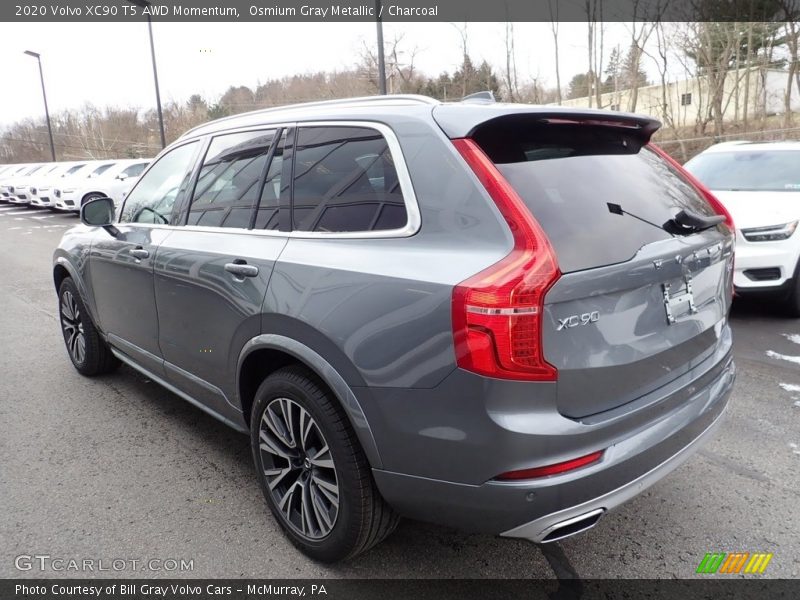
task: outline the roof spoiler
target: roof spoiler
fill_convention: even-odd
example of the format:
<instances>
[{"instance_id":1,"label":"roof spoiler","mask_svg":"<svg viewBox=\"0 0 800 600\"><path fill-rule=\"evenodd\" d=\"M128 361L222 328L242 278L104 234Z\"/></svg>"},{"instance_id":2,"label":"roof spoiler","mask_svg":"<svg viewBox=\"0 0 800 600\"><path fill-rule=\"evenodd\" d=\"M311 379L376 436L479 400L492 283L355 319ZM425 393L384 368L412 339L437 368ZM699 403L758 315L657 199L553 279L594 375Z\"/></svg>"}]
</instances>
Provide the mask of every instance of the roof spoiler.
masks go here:
<instances>
[{"instance_id":1,"label":"roof spoiler","mask_svg":"<svg viewBox=\"0 0 800 600\"><path fill-rule=\"evenodd\" d=\"M643 115L600 110L537 106L466 103L444 104L433 107L433 117L448 136L453 139L473 136L476 130L493 124L500 125L538 125L549 124L558 125L565 124L605 126L621 129L637 138L642 144L646 144L662 124L657 120Z\"/></svg>"}]
</instances>

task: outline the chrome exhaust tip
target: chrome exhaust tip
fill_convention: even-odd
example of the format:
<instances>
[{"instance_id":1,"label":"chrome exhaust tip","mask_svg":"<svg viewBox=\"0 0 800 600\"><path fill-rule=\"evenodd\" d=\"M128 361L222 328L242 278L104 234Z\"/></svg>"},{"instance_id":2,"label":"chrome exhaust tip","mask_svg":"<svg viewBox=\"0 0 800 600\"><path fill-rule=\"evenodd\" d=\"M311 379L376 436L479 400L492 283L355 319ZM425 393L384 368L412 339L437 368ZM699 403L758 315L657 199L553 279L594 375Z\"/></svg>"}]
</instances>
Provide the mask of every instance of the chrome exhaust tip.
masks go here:
<instances>
[{"instance_id":1,"label":"chrome exhaust tip","mask_svg":"<svg viewBox=\"0 0 800 600\"><path fill-rule=\"evenodd\" d=\"M602 515L605 511L605 509L600 508L557 523L544 530L540 535L541 538L539 543L548 543L567 538L590 529L596 525Z\"/></svg>"}]
</instances>

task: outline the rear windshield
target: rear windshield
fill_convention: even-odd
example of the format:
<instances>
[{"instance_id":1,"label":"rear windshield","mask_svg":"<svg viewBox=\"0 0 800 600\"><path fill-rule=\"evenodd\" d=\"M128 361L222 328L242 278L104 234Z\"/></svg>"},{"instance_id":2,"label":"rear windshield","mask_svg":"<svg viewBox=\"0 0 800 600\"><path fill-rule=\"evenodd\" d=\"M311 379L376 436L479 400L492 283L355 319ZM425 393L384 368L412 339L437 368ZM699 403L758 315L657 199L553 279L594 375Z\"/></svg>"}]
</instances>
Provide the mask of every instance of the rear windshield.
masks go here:
<instances>
[{"instance_id":1,"label":"rear windshield","mask_svg":"<svg viewBox=\"0 0 800 600\"><path fill-rule=\"evenodd\" d=\"M724 191L800 191L800 151L767 151L751 151L714 152L697 156L686 164L686 168L710 189Z\"/></svg>"},{"instance_id":2,"label":"rear windshield","mask_svg":"<svg viewBox=\"0 0 800 600\"><path fill-rule=\"evenodd\" d=\"M644 245L672 237L661 227L683 209L688 209L703 215L713 214L709 205L660 157L637 140L636 136L619 128L601 126L566 124L549 124L508 127L493 125L472 135L518 193L547 234L556 251L560 270L565 273L629 261ZM609 210L608 203L619 205L627 214L614 214Z\"/></svg>"}]
</instances>

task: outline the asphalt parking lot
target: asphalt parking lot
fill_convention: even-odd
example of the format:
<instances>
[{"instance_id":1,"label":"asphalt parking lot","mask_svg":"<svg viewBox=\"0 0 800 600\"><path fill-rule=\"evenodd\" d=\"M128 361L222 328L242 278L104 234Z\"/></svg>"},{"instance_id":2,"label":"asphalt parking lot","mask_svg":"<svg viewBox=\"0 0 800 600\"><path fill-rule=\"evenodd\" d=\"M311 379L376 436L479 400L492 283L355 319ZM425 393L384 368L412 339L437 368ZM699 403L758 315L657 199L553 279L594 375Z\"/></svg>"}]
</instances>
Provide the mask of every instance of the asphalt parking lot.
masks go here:
<instances>
[{"instance_id":1,"label":"asphalt parking lot","mask_svg":"<svg viewBox=\"0 0 800 600\"><path fill-rule=\"evenodd\" d=\"M578 537L541 548L525 542L457 532L408 520L380 547L348 563L331 567L313 564L290 545L272 519L253 475L248 440L125 366L112 376L89 380L76 373L68 360L57 322L57 304L51 276L51 254L64 230L78 222L76 216L0 204L0 354L3 360L0 397L0 577L85 576L92 573L20 571L14 565L16 556L42 554L69 559L192 559L193 572L106 572L102 576L237 577L473 578L478 577L691 577L706 552L774 552L764 577L800 577L800 322L785 318L761 302L738 302L732 314L738 379L725 423L711 443L673 474Z\"/></svg>"}]
</instances>

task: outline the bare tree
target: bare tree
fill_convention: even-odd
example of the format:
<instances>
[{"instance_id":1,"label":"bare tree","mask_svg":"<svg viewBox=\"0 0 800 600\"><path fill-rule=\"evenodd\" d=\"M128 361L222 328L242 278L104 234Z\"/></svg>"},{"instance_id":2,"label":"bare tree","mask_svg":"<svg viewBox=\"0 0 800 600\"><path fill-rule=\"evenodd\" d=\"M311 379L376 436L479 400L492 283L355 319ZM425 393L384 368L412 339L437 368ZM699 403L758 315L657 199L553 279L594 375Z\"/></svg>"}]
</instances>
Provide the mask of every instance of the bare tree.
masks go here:
<instances>
[{"instance_id":1,"label":"bare tree","mask_svg":"<svg viewBox=\"0 0 800 600\"><path fill-rule=\"evenodd\" d=\"M660 0L654 4L649 4L645 7L641 7L641 0L633 0L633 16L630 29L631 39L626 65L628 71L627 78L630 83L630 91L627 108L628 112L635 112L637 107L640 83L639 73L641 64L641 58L648 41L662 17L668 0ZM648 9L652 9L649 13Z\"/></svg>"},{"instance_id":2,"label":"bare tree","mask_svg":"<svg viewBox=\"0 0 800 600\"><path fill-rule=\"evenodd\" d=\"M593 103L593 91L596 77L594 71L594 57L595 35L597 23L596 7L597 5L595 0L585 0L585 7L587 19L587 38L588 68L586 81L587 87L587 96L590 109Z\"/></svg>"},{"instance_id":3,"label":"bare tree","mask_svg":"<svg viewBox=\"0 0 800 600\"><path fill-rule=\"evenodd\" d=\"M796 85L800 91L800 65L798 47L800 44L800 29L797 22L798 12L798 4L797 0L783 0L781 4L786 16L785 27L785 39L789 54L787 73L787 81L784 93L784 114L783 125L786 129L792 126L792 92Z\"/></svg>"},{"instance_id":4,"label":"bare tree","mask_svg":"<svg viewBox=\"0 0 800 600\"><path fill-rule=\"evenodd\" d=\"M514 38L514 28L513 23L506 21L505 26L506 67L505 71L506 81L506 85L508 92L508 101L515 102L519 95L517 76L516 58Z\"/></svg>"},{"instance_id":5,"label":"bare tree","mask_svg":"<svg viewBox=\"0 0 800 600\"><path fill-rule=\"evenodd\" d=\"M550 16L550 25L553 38L555 56L554 54L556 82L557 102L560 106L562 102L561 80L560 75L559 46L558 36L559 34L559 19L558 0L548 0L548 5Z\"/></svg>"},{"instance_id":6,"label":"bare tree","mask_svg":"<svg viewBox=\"0 0 800 600\"><path fill-rule=\"evenodd\" d=\"M461 39L462 57L462 64L466 67L471 68L472 63L469 59L468 38L468 25L465 21L461 26L451 23L451 24L458 32ZM463 75L461 95L463 97L467 95L467 83L474 73L470 72L464 72Z\"/></svg>"},{"instance_id":7,"label":"bare tree","mask_svg":"<svg viewBox=\"0 0 800 600\"><path fill-rule=\"evenodd\" d=\"M660 117L672 132L680 147L681 159L685 162L688 158L685 144L681 138L675 118L672 99L668 97L670 90L669 73L670 35L662 21L658 20L653 28L656 38L656 46L657 56L648 55L654 62L659 72L661 95L661 108Z\"/></svg>"}]
</instances>

